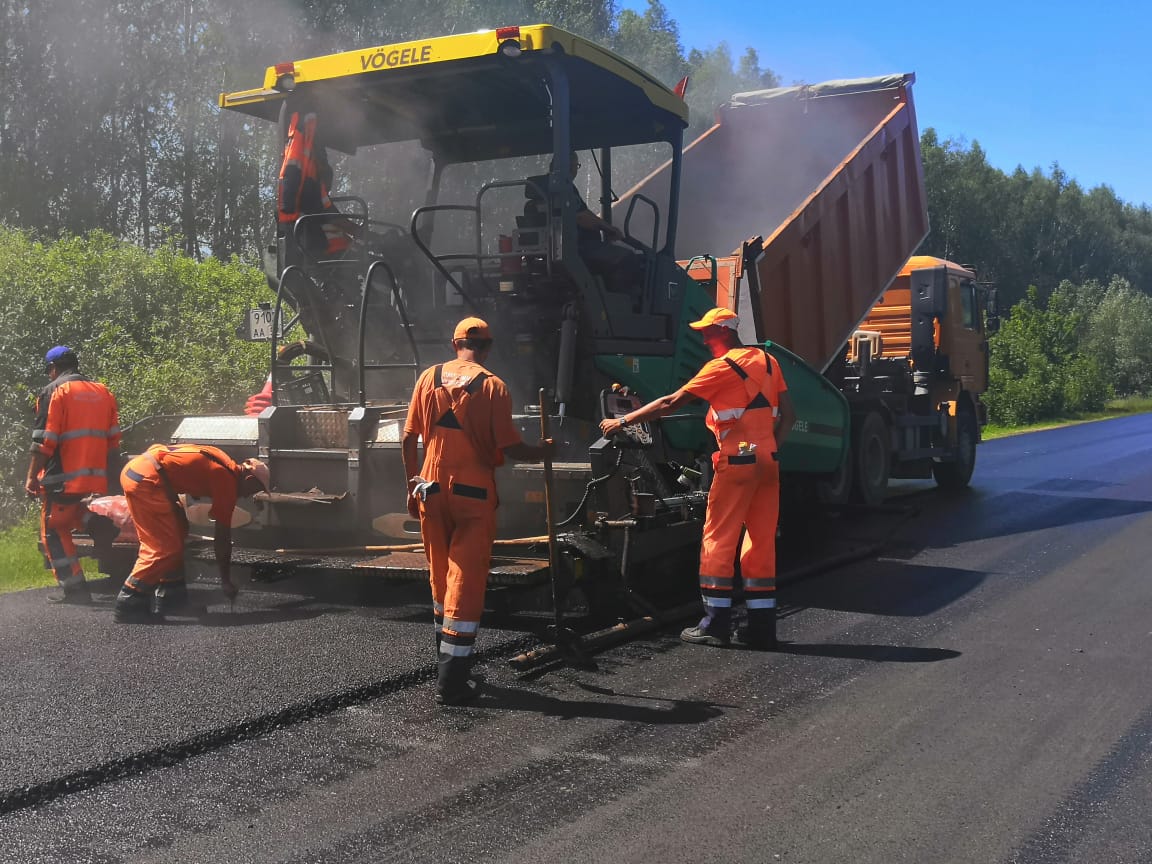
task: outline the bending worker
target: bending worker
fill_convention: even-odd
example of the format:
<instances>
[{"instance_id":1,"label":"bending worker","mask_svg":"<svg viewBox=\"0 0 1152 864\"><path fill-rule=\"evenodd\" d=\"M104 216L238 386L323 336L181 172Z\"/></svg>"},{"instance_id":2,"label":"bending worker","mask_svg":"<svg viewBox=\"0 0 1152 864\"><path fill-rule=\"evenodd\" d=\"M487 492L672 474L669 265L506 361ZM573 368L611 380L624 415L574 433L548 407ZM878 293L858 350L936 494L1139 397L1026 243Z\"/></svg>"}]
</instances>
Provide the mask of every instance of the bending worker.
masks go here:
<instances>
[{"instance_id":1,"label":"bending worker","mask_svg":"<svg viewBox=\"0 0 1152 864\"><path fill-rule=\"evenodd\" d=\"M248 497L269 488L269 469L257 458L238 463L218 448L205 445L154 445L126 465L120 477L127 503L140 540L139 557L115 601L115 617L118 622L149 620L154 614L161 616L184 605L188 601L183 558L188 519L178 497L180 493L213 499L209 516L215 520L214 551L224 593L230 600L238 592L230 577L232 516L238 497Z\"/></svg>"},{"instance_id":2,"label":"bending worker","mask_svg":"<svg viewBox=\"0 0 1152 864\"><path fill-rule=\"evenodd\" d=\"M709 492L700 558L699 579L705 614L698 625L684 630L680 637L687 642L724 647L731 643L734 564L743 527L747 532L739 551L749 628L738 639L749 647L772 648L776 645L775 539L779 508L779 480L778 451L793 426L795 415L778 362L761 347L744 347L737 334L738 318L730 309L714 308L689 326L699 331L713 358L678 391L653 401L620 419L605 419L599 426L606 436L618 433L620 426L655 419L695 399L703 399L711 405L705 422L714 434L720 450L713 454L714 478Z\"/></svg>"},{"instance_id":3,"label":"bending worker","mask_svg":"<svg viewBox=\"0 0 1152 864\"><path fill-rule=\"evenodd\" d=\"M429 563L438 656L437 702L449 705L466 702L478 693L469 677L474 646L482 614L496 524L495 470L508 457L523 461L540 461L552 451L550 440L534 446L523 443L512 418L511 399L505 383L483 367L493 343L489 328L484 320L473 317L460 321L451 337L456 359L424 371L416 384L405 425L402 445L410 516L420 519L421 533ZM424 466L418 467L419 440L424 444Z\"/></svg>"},{"instance_id":4,"label":"bending worker","mask_svg":"<svg viewBox=\"0 0 1152 864\"><path fill-rule=\"evenodd\" d=\"M41 540L47 561L62 589L61 602L84 604L90 602L91 597L72 536L73 530L88 527L90 521L101 520L110 525L104 518L89 513L82 500L89 495L106 495L109 454L118 450L120 438L116 400L103 384L93 381L79 372L77 355L68 346L57 346L46 352L45 363L50 383L38 394L30 460L24 487L28 495L41 498Z\"/></svg>"}]
</instances>

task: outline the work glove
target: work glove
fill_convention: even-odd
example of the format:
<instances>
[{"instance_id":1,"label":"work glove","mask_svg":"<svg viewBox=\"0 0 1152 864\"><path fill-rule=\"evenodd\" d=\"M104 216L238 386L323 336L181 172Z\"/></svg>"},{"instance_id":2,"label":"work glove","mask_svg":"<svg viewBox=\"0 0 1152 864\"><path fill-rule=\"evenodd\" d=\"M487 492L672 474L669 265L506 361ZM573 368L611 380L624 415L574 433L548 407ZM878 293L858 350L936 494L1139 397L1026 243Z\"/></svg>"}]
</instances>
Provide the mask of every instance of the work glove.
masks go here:
<instances>
[{"instance_id":1,"label":"work glove","mask_svg":"<svg viewBox=\"0 0 1152 864\"><path fill-rule=\"evenodd\" d=\"M426 500L427 496L439 490L439 483L435 481L430 481L417 475L409 479L410 492L408 499L408 511L410 516L415 519L419 519L419 502Z\"/></svg>"}]
</instances>

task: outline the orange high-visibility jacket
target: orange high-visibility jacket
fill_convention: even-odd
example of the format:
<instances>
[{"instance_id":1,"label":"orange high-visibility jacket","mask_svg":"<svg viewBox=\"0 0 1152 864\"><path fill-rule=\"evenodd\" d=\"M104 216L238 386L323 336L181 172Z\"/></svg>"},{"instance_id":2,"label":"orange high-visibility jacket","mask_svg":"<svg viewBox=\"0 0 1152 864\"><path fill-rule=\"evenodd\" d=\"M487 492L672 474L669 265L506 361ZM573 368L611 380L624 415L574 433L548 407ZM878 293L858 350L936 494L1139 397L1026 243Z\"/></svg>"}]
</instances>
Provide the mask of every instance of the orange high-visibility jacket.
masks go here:
<instances>
[{"instance_id":1,"label":"orange high-visibility jacket","mask_svg":"<svg viewBox=\"0 0 1152 864\"><path fill-rule=\"evenodd\" d=\"M291 116L278 185L278 221L281 235L286 235L293 230L294 223L303 215L325 213L339 214L331 201L327 185L320 176L316 147L317 117L315 113L306 113L303 117L297 112ZM351 245L347 220L324 220L323 224L312 226L308 232L328 254L340 254Z\"/></svg>"},{"instance_id":2,"label":"orange high-visibility jacket","mask_svg":"<svg viewBox=\"0 0 1152 864\"><path fill-rule=\"evenodd\" d=\"M710 361L682 388L709 403L710 409L706 417L706 425L713 432L722 453L735 453L741 442L754 443L771 451L775 451L775 422L779 412L779 394L788 389L777 361L760 347L742 347L729 350L724 356Z\"/></svg>"},{"instance_id":3,"label":"orange high-visibility jacket","mask_svg":"<svg viewBox=\"0 0 1152 864\"><path fill-rule=\"evenodd\" d=\"M306 182L317 183L317 167L313 153L317 118L314 113L305 114L302 121L297 111L291 117L278 184L278 219L281 224L290 227L302 214L301 208Z\"/></svg>"},{"instance_id":4,"label":"orange high-visibility jacket","mask_svg":"<svg viewBox=\"0 0 1152 864\"><path fill-rule=\"evenodd\" d=\"M71 372L59 376L41 392L37 400L37 420L33 433L32 450L46 455L47 461L39 480L47 490L70 495L107 492L107 468L109 451L119 447L120 435L116 400L105 386L77 372Z\"/></svg>"},{"instance_id":5,"label":"orange high-visibility jacket","mask_svg":"<svg viewBox=\"0 0 1152 864\"><path fill-rule=\"evenodd\" d=\"M224 451L210 445L172 445L154 444L141 456L129 463L128 467L150 473L146 465L141 465L142 460L154 460L173 494L183 493L198 498L212 498L210 517L216 521L230 522L239 494L238 481L242 473L239 465Z\"/></svg>"},{"instance_id":6,"label":"orange high-visibility jacket","mask_svg":"<svg viewBox=\"0 0 1152 864\"><path fill-rule=\"evenodd\" d=\"M425 471L482 470L490 472L504 463L503 448L520 443L521 436L512 419L511 399L505 383L476 363L457 359L425 370L415 387L405 425L405 434L418 433L425 443ZM458 430L463 434L449 437L443 433Z\"/></svg>"}]
</instances>

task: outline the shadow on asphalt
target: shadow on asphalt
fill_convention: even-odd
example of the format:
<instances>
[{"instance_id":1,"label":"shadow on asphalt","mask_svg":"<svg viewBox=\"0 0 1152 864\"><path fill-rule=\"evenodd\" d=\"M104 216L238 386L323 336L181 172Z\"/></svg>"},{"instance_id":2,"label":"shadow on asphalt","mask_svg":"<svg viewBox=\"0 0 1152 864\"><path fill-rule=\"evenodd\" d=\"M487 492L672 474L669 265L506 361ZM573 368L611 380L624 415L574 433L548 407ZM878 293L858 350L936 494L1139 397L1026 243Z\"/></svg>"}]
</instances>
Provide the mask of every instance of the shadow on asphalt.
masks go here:
<instances>
[{"instance_id":1,"label":"shadow on asphalt","mask_svg":"<svg viewBox=\"0 0 1152 864\"><path fill-rule=\"evenodd\" d=\"M247 576L240 584L242 591L247 590L253 593L270 592L300 596L309 602L362 607L402 607L408 603L430 604L430 592L427 581L390 580L375 576L367 569L352 572L338 571L328 572L318 569L302 569L274 580L263 578L252 578L247 567L233 567Z\"/></svg>"},{"instance_id":2,"label":"shadow on asphalt","mask_svg":"<svg viewBox=\"0 0 1152 864\"><path fill-rule=\"evenodd\" d=\"M178 626L233 627L247 626L313 619L325 615L329 616L351 614L354 610L348 607L315 605L309 600L304 599L278 603L268 607L256 609L242 608L237 610L227 608L227 601L213 592L202 592L194 588L191 593L191 602L188 608L166 614L163 620L133 623L124 623L125 627L139 626L150 627ZM86 607L100 614L113 615L117 587L113 592L93 590L94 599L91 605ZM204 602L204 593L212 593L210 602Z\"/></svg>"},{"instance_id":3,"label":"shadow on asphalt","mask_svg":"<svg viewBox=\"0 0 1152 864\"><path fill-rule=\"evenodd\" d=\"M166 620L164 626L238 627L314 619L322 615L343 614L345 610L326 608L314 608L305 610L267 609L244 611L219 611L207 612L191 617L171 617Z\"/></svg>"},{"instance_id":4,"label":"shadow on asphalt","mask_svg":"<svg viewBox=\"0 0 1152 864\"><path fill-rule=\"evenodd\" d=\"M889 559L864 561L801 580L781 589L781 599L791 606L884 616L917 617L929 615L947 606L978 587L989 575L984 572L947 567L915 565Z\"/></svg>"},{"instance_id":5,"label":"shadow on asphalt","mask_svg":"<svg viewBox=\"0 0 1152 864\"><path fill-rule=\"evenodd\" d=\"M486 683L473 707L489 709L530 712L567 719L584 718L663 725L703 723L723 715L722 706L712 703L689 700L659 700L659 697L610 694L618 698L666 701L669 707L661 708L623 704L605 701L561 699L517 688L500 686Z\"/></svg>"},{"instance_id":6,"label":"shadow on asphalt","mask_svg":"<svg viewBox=\"0 0 1152 864\"><path fill-rule=\"evenodd\" d=\"M811 644L780 642L774 653L795 655L865 660L880 662L925 663L954 659L961 656L961 652L947 649L925 648L902 646L851 644Z\"/></svg>"},{"instance_id":7,"label":"shadow on asphalt","mask_svg":"<svg viewBox=\"0 0 1152 864\"><path fill-rule=\"evenodd\" d=\"M976 487L919 498L932 518L923 532L904 539L911 555L923 548L949 548L964 543L1145 514L1152 511L1152 501L1112 498L1088 493L1111 487L1116 484L1089 481L1055 480L1035 484L1024 489L1005 491L986 490Z\"/></svg>"}]
</instances>

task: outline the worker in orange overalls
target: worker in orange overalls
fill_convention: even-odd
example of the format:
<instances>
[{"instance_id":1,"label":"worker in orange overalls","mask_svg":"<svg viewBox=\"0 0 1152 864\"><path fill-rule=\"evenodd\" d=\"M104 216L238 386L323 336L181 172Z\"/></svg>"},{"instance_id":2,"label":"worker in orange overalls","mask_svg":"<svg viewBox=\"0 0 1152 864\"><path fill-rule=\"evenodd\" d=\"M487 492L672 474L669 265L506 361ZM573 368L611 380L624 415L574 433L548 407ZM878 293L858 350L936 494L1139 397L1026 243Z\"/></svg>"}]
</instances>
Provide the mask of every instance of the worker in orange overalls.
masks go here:
<instances>
[{"instance_id":1,"label":"worker in orange overalls","mask_svg":"<svg viewBox=\"0 0 1152 864\"><path fill-rule=\"evenodd\" d=\"M305 225L302 243L309 252L327 257L338 257L347 251L360 227L342 216L329 197L333 174L324 145L317 140L316 132L318 119L315 112L295 112L291 115L278 183L278 232L280 236L292 236L297 219L304 215L329 214L331 218L309 220Z\"/></svg>"},{"instance_id":2,"label":"worker in orange overalls","mask_svg":"<svg viewBox=\"0 0 1152 864\"><path fill-rule=\"evenodd\" d=\"M419 519L430 572L438 661L437 702L449 705L466 702L478 693L468 676L482 612L496 525L495 469L508 457L524 461L540 461L552 451L550 440L535 446L524 443L513 421L510 395L503 381L483 367L493 343L489 328L482 319L471 317L458 322L451 341L457 358L424 371L415 387L404 429L402 445L410 516ZM418 464L419 441L425 446L423 467Z\"/></svg>"},{"instance_id":3,"label":"worker in orange overalls","mask_svg":"<svg viewBox=\"0 0 1152 864\"><path fill-rule=\"evenodd\" d=\"M269 467L256 458L237 463L219 448L205 445L172 445L154 444L143 454L127 462L120 479L140 542L137 561L115 601L115 619L120 622L161 619L165 613L176 610L188 601L182 556L189 523L178 496L182 493L212 499L210 515L215 521L214 550L224 592L231 600L238 592L230 577L232 513L239 497L247 497L269 489Z\"/></svg>"},{"instance_id":4,"label":"worker in orange overalls","mask_svg":"<svg viewBox=\"0 0 1152 864\"><path fill-rule=\"evenodd\" d=\"M600 427L605 436L617 433L622 426L657 418L695 399L703 399L711 405L705 423L715 435L719 449L712 457L715 474L709 493L698 576L705 612L699 624L680 633L684 642L725 647L731 643L732 603L735 561L738 550L749 625L737 640L752 648L776 647L775 542L779 508L779 480L778 451L795 422L795 414L778 362L761 347L744 347L737 334L738 316L730 309L714 308L689 326L699 331L713 358L678 391L653 401L622 418L604 420Z\"/></svg>"},{"instance_id":5,"label":"worker in orange overalls","mask_svg":"<svg viewBox=\"0 0 1152 864\"><path fill-rule=\"evenodd\" d=\"M71 532L101 520L111 526L110 520L89 513L83 502L84 497L107 494L107 470L110 452L118 450L120 438L116 400L104 385L91 380L79 372L77 354L68 346L55 346L46 353L45 363L50 382L38 395L30 458L25 485L28 495L42 498L41 540L48 565L62 589L62 596L51 598L62 602L87 604L91 598Z\"/></svg>"}]
</instances>

